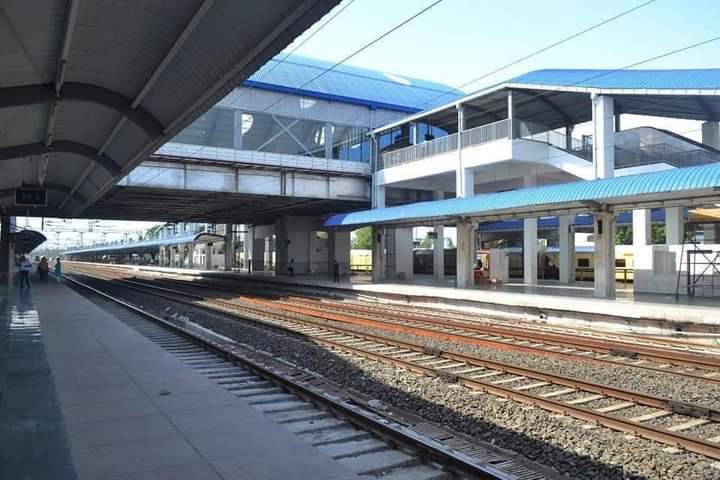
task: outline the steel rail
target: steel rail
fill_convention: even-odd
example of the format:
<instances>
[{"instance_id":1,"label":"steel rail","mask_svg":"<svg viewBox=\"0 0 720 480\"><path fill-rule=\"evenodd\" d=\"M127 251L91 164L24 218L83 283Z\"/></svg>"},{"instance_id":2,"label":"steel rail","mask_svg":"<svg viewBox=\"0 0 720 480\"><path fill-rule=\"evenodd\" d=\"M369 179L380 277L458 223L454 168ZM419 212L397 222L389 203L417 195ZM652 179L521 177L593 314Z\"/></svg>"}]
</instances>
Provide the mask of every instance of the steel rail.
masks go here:
<instances>
[{"instance_id":1,"label":"steel rail","mask_svg":"<svg viewBox=\"0 0 720 480\"><path fill-rule=\"evenodd\" d=\"M441 378L503 397L540 407L550 411L607 427L612 429L637 435L647 439L678 447L716 459L720 459L720 445L712 442L662 428L655 427L631 420L560 401L523 391L475 379L467 375L451 373L380 353L369 351L327 339L302 335L309 341L396 366L400 366L412 372ZM645 398L656 405L645 405L651 407L692 416L700 416L716 420L720 419L720 412L702 407L697 407L679 402L658 399L634 392L627 391L535 371L531 370L427 348L406 342L402 342L355 332L348 330L344 334L395 346L401 346L410 349L438 356L449 354L456 359L465 358L470 362L477 362L478 366L486 365L489 369L499 369L504 372L530 377L537 372L541 378L557 380L558 385L574 385L579 390L588 391L583 386L605 392L609 396L614 389L619 395L614 398L636 402L641 405ZM258 306L254 308L229 302L211 299L207 301L203 296L175 290L175 296L189 296L204 303L199 304L167 295L159 295L173 301L232 315L227 309L248 310L257 315L268 316L269 313ZM339 331L337 327L313 324L314 328ZM267 325L267 322L239 317L243 320ZM142 291L142 286L125 285L129 288ZM281 321L299 322L296 318L290 320L280 317ZM273 315L282 315L282 311Z\"/></svg>"},{"instance_id":2,"label":"steel rail","mask_svg":"<svg viewBox=\"0 0 720 480\"><path fill-rule=\"evenodd\" d=\"M64 274L64 278L111 301L194 342L228 360L242 365L260 376L316 404L322 405L354 424L417 452L425 458L443 465L453 473L482 480L512 480L515 476L507 474L490 465L480 465L473 462L471 458L462 453L444 449L433 445L432 441L421 437L417 434L410 434L403 429L395 427L387 421L379 421L351 406L346 400L352 396L341 398L333 398L313 389L311 385L301 383L293 379L291 375L284 375L234 350L205 338L193 331L171 322L124 300L118 298Z\"/></svg>"},{"instance_id":3,"label":"steel rail","mask_svg":"<svg viewBox=\"0 0 720 480\"><path fill-rule=\"evenodd\" d=\"M435 328L428 328L416 325L406 325L382 319L372 319L347 314L345 305L340 308L331 306L328 302L297 297L299 301L310 303L322 309L314 312L307 308L303 313L340 322L355 324L393 331L504 350L535 354L552 357L577 360L586 363L599 363L636 368L666 374L670 374L710 383L720 383L720 377L707 376L685 371L675 371L649 365L625 363L621 358L659 361L676 366L692 367L707 371L711 374L720 370L720 360L691 354L681 355L683 352L640 353L635 351L618 349L611 345L602 345L595 348L584 346L567 339L570 337L542 333L528 334L518 333L511 327L476 326L465 322L455 322L448 320L435 321L427 318L411 317L408 321L430 324ZM589 357L576 352L558 351L545 348L541 345L560 346L567 349L583 349L590 352L616 356L614 358ZM500 338L480 338L436 329L449 327L469 331L476 335L493 334ZM261 302L270 302L263 297L251 298L235 290L217 287L202 283L206 287L226 291L245 296L245 299ZM170 281L174 284L186 287L198 287L197 283L189 285L185 281ZM356 307L347 309L362 313L373 307ZM520 340L540 345L522 345L513 343L508 340ZM149 284L141 281L137 283L153 288L162 288L157 285ZM340 310L341 317L326 312L329 310L336 313ZM265 304L276 306L282 304L275 301ZM694 362L696 358L707 361L699 364ZM716 368L711 367L713 359L718 361ZM553 340L547 340L544 335L554 335ZM290 305L287 309L293 309L298 307ZM403 317L400 312L392 315ZM677 355L684 357L676 360Z\"/></svg>"}]
</instances>

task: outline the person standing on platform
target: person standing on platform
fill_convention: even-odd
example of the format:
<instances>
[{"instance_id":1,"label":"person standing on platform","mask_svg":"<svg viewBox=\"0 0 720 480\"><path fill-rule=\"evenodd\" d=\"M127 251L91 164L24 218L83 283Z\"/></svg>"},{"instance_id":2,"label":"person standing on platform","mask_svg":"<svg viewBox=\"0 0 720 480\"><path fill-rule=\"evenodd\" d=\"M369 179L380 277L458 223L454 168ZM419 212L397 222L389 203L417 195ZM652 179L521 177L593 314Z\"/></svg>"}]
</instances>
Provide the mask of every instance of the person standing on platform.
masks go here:
<instances>
[{"instance_id":1,"label":"person standing on platform","mask_svg":"<svg viewBox=\"0 0 720 480\"><path fill-rule=\"evenodd\" d=\"M56 260L55 264L54 273L57 282L61 282L62 270L61 261L60 257L57 257Z\"/></svg>"},{"instance_id":2,"label":"person standing on platform","mask_svg":"<svg viewBox=\"0 0 720 480\"><path fill-rule=\"evenodd\" d=\"M38 276L40 283L47 283L48 279L49 271L49 266L47 257L42 257L37 267Z\"/></svg>"},{"instance_id":3,"label":"person standing on platform","mask_svg":"<svg viewBox=\"0 0 720 480\"><path fill-rule=\"evenodd\" d=\"M20 288L21 290L25 285L28 289L31 288L30 279L30 273L32 269L32 263L26 256L22 255L19 262L20 276Z\"/></svg>"},{"instance_id":4,"label":"person standing on platform","mask_svg":"<svg viewBox=\"0 0 720 480\"><path fill-rule=\"evenodd\" d=\"M340 266L337 260L334 260L333 265L333 282L335 283L339 283L340 281Z\"/></svg>"},{"instance_id":5,"label":"person standing on platform","mask_svg":"<svg viewBox=\"0 0 720 480\"><path fill-rule=\"evenodd\" d=\"M294 258L292 258L288 266L288 273L290 278L294 278L295 268L295 263Z\"/></svg>"}]
</instances>

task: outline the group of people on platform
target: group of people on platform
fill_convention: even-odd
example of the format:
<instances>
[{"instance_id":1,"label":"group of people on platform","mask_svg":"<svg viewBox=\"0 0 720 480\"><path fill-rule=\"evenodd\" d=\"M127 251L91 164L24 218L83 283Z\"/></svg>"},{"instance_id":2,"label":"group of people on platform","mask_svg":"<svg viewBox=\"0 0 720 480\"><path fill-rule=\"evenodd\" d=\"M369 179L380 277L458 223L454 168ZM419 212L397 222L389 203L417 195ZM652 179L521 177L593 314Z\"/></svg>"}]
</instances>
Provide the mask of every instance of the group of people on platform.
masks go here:
<instances>
[{"instance_id":1,"label":"group of people on platform","mask_svg":"<svg viewBox=\"0 0 720 480\"><path fill-rule=\"evenodd\" d=\"M20 289L27 288L31 288L30 278L33 265L32 261L24 255L21 255L17 262L17 266L19 269L19 285ZM46 257L42 257L37 264L37 278L40 283L47 283L48 281L50 270L50 260ZM62 271L61 258L57 256L54 266L54 274L57 280L61 279Z\"/></svg>"}]
</instances>

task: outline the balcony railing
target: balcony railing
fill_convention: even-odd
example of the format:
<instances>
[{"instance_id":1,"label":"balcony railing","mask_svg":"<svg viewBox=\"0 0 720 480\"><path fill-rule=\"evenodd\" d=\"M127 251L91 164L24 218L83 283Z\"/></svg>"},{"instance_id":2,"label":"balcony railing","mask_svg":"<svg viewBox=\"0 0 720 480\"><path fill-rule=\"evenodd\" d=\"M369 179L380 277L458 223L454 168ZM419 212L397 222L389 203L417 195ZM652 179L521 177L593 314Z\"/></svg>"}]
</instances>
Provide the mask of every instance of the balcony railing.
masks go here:
<instances>
[{"instance_id":1,"label":"balcony railing","mask_svg":"<svg viewBox=\"0 0 720 480\"><path fill-rule=\"evenodd\" d=\"M387 168L420 160L458 149L458 133L450 135L393 151L383 153L381 157L382 163L381 168ZM505 119L493 123L473 128L462 132L462 141L463 147L474 146L509 137L509 121Z\"/></svg>"},{"instance_id":2,"label":"balcony railing","mask_svg":"<svg viewBox=\"0 0 720 480\"><path fill-rule=\"evenodd\" d=\"M514 124L515 136L522 139L542 142L587 160L592 160L592 137L585 137L581 139L574 138L550 129L544 125L534 122L519 120L515 120Z\"/></svg>"},{"instance_id":3,"label":"balcony railing","mask_svg":"<svg viewBox=\"0 0 720 480\"><path fill-rule=\"evenodd\" d=\"M509 122L507 118L493 123L484 125L467 130L462 133L462 141L463 147L473 146L482 144L501 139L505 139L509 137Z\"/></svg>"},{"instance_id":4,"label":"balcony railing","mask_svg":"<svg viewBox=\"0 0 720 480\"><path fill-rule=\"evenodd\" d=\"M400 149L383 153L381 157L382 163L381 168L387 168L413 162L458 149L458 134L453 134Z\"/></svg>"}]
</instances>

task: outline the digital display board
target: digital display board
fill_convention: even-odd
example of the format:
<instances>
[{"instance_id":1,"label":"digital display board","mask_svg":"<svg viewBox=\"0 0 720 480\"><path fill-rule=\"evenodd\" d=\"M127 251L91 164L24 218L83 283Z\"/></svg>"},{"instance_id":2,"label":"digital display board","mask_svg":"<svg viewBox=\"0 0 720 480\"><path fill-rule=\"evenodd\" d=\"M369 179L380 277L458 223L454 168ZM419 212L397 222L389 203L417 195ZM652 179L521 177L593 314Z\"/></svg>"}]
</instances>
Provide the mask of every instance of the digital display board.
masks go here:
<instances>
[{"instance_id":1,"label":"digital display board","mask_svg":"<svg viewBox=\"0 0 720 480\"><path fill-rule=\"evenodd\" d=\"M16 206L47 206L47 193L45 190L27 189L15 189L15 202Z\"/></svg>"}]
</instances>

